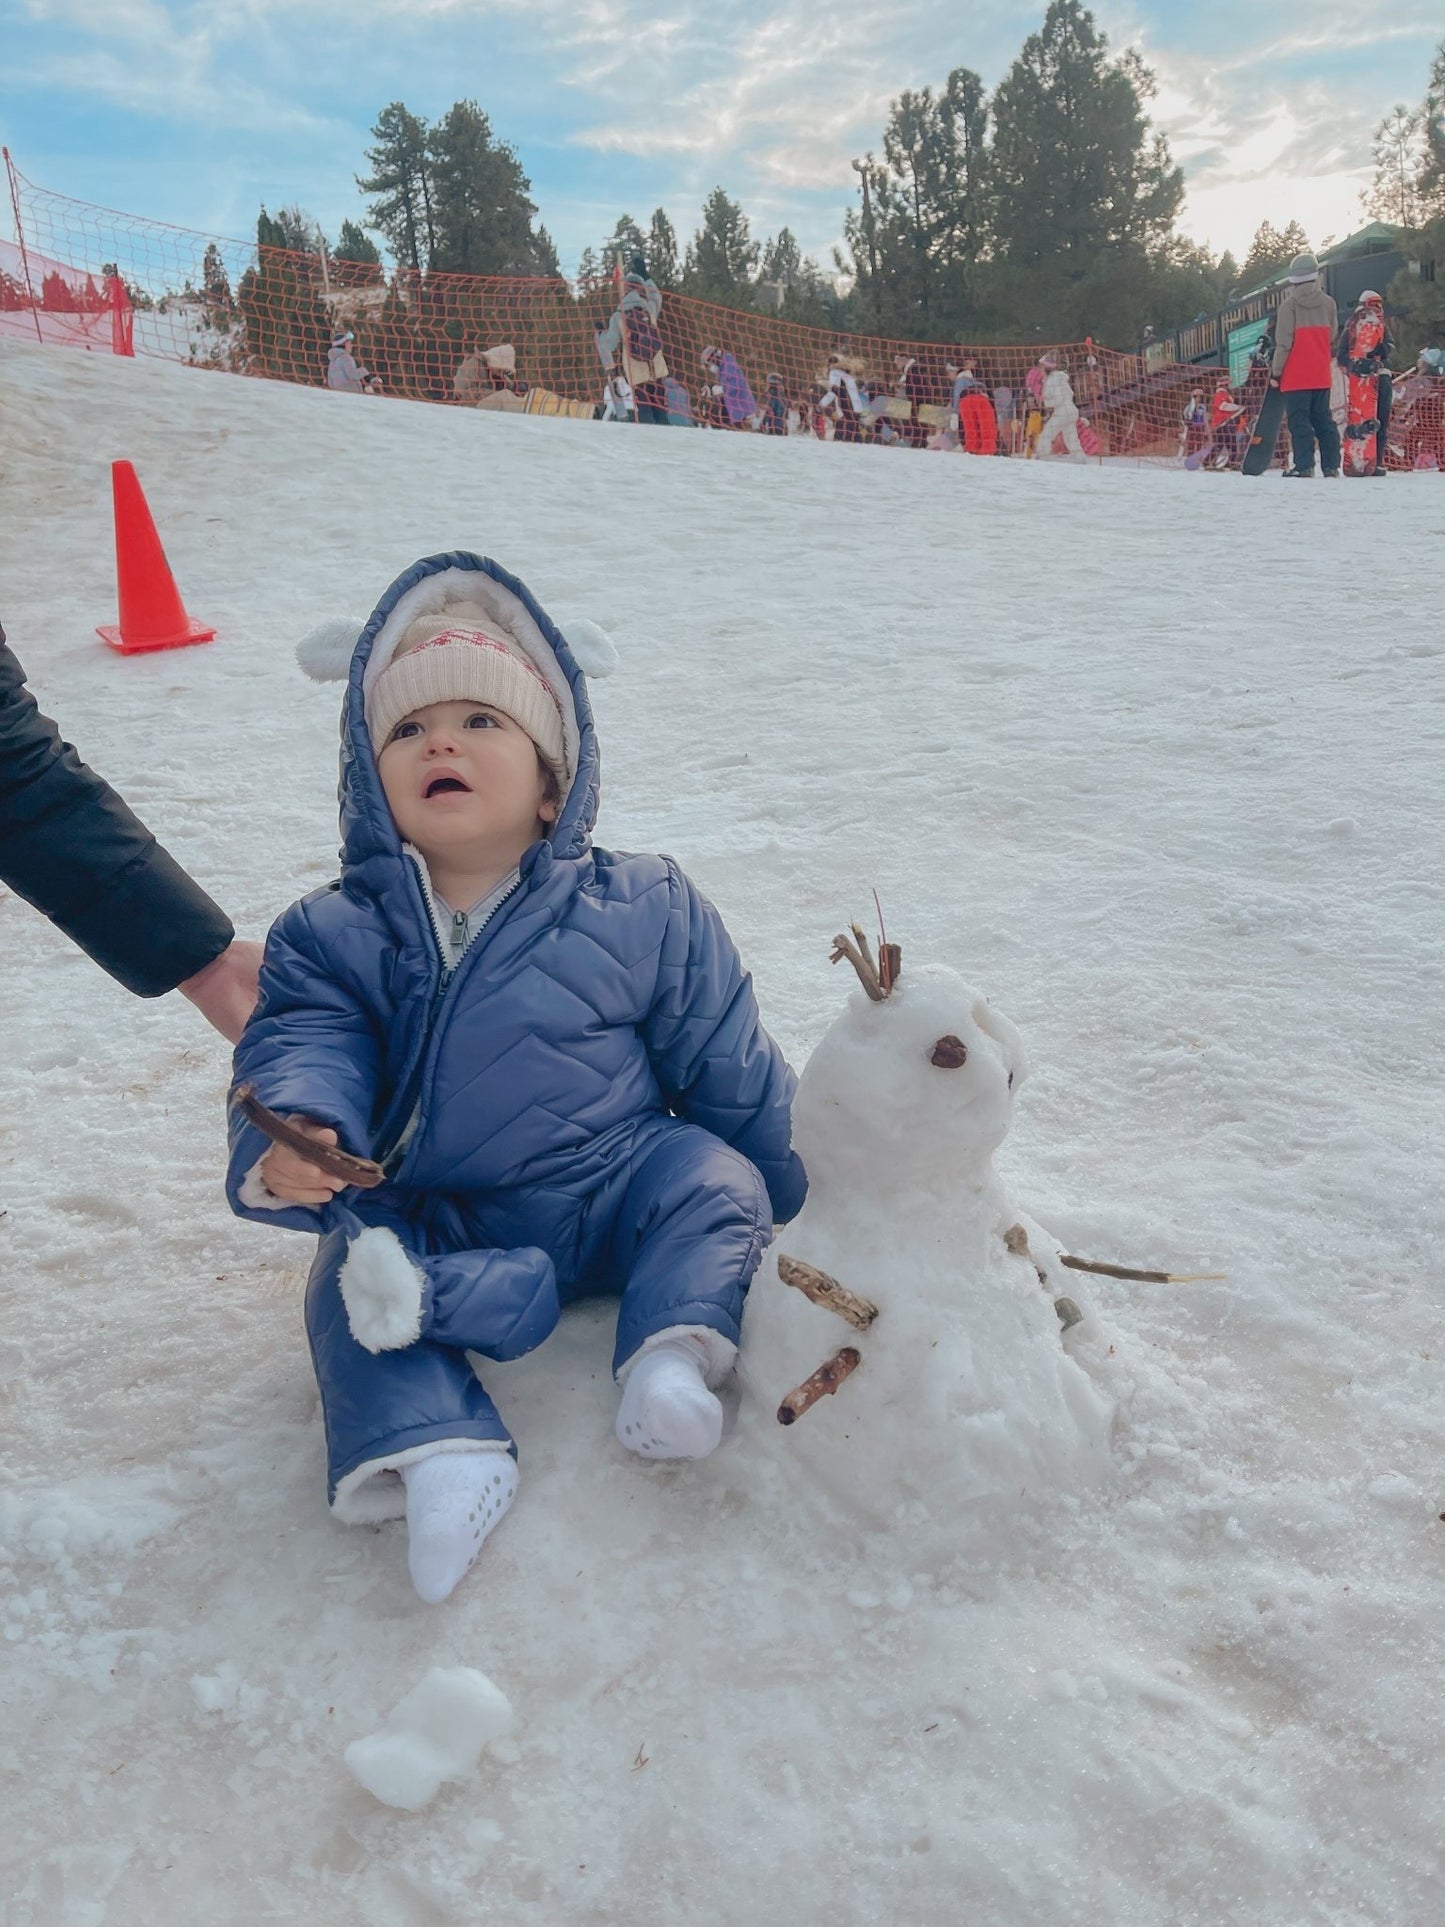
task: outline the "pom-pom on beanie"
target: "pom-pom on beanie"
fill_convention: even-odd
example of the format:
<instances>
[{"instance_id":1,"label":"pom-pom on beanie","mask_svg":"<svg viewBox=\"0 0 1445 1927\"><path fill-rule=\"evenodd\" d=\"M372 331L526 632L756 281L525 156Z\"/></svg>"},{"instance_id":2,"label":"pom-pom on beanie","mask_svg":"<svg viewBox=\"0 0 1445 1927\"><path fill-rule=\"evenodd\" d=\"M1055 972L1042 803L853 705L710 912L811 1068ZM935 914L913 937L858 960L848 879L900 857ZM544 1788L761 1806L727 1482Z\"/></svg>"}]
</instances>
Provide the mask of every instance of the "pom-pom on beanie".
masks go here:
<instances>
[{"instance_id":1,"label":"pom-pom on beanie","mask_svg":"<svg viewBox=\"0 0 1445 1927\"><path fill-rule=\"evenodd\" d=\"M565 794L568 783L562 713L556 697L538 669L505 642L482 627L470 612L452 609L419 619L405 632L390 663L375 682L366 700L366 721L374 753L379 755L398 722L416 710L445 701L466 701L490 707L514 721L528 734Z\"/></svg>"}]
</instances>

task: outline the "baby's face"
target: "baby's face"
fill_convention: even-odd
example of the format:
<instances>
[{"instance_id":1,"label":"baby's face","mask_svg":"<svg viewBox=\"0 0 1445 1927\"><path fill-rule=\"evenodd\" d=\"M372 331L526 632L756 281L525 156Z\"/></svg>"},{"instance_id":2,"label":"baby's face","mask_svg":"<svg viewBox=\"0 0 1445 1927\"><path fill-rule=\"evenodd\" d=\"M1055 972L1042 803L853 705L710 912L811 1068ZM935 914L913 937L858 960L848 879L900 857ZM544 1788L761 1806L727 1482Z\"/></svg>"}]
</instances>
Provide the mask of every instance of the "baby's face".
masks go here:
<instances>
[{"instance_id":1,"label":"baby's face","mask_svg":"<svg viewBox=\"0 0 1445 1927\"><path fill-rule=\"evenodd\" d=\"M508 845L522 851L556 819L558 805L547 796L548 780L533 741L515 721L490 707L467 701L444 701L413 712L398 722L378 756L378 771L398 832L426 857L436 855L464 861L471 848L482 856Z\"/></svg>"}]
</instances>

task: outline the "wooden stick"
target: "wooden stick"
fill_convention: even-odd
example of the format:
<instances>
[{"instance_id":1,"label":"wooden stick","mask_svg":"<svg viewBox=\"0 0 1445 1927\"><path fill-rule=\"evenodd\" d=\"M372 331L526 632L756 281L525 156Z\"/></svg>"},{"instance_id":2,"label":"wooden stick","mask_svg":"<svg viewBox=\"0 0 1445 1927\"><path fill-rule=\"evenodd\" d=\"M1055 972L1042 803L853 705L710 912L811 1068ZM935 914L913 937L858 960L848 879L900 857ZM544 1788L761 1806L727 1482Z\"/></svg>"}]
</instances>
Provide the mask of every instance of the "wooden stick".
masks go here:
<instances>
[{"instance_id":1,"label":"wooden stick","mask_svg":"<svg viewBox=\"0 0 1445 1927\"><path fill-rule=\"evenodd\" d=\"M890 994L897 982L901 971L901 950L899 946L888 942L879 893L874 889L872 893L879 924L878 975L885 998Z\"/></svg>"},{"instance_id":2,"label":"wooden stick","mask_svg":"<svg viewBox=\"0 0 1445 1927\"><path fill-rule=\"evenodd\" d=\"M809 1378L787 1395L778 1408L777 1417L779 1423L786 1426L793 1423L823 1397L833 1394L861 1363L861 1352L850 1346L842 1349L817 1369Z\"/></svg>"},{"instance_id":3,"label":"wooden stick","mask_svg":"<svg viewBox=\"0 0 1445 1927\"><path fill-rule=\"evenodd\" d=\"M1227 1274L1218 1273L1198 1274L1175 1274L1170 1272L1129 1268L1102 1262L1087 1261L1075 1256L1060 1254L1060 1263L1073 1270L1131 1281L1158 1283L1217 1282L1227 1280Z\"/></svg>"},{"instance_id":4,"label":"wooden stick","mask_svg":"<svg viewBox=\"0 0 1445 1927\"><path fill-rule=\"evenodd\" d=\"M877 980L878 974L867 935L857 922L851 922L850 927L855 944L873 976Z\"/></svg>"},{"instance_id":5,"label":"wooden stick","mask_svg":"<svg viewBox=\"0 0 1445 1927\"><path fill-rule=\"evenodd\" d=\"M799 1290L816 1305L835 1312L859 1332L866 1331L878 1316L878 1307L819 1269L780 1253L777 1262L778 1274L783 1283Z\"/></svg>"},{"instance_id":6,"label":"wooden stick","mask_svg":"<svg viewBox=\"0 0 1445 1927\"><path fill-rule=\"evenodd\" d=\"M381 1166L372 1160L354 1156L337 1147L317 1143L259 1101L251 1085L243 1085L235 1093L235 1103L245 1117L272 1141L294 1151L328 1174L344 1179L348 1185L364 1189L374 1188L385 1182L385 1174Z\"/></svg>"},{"instance_id":7,"label":"wooden stick","mask_svg":"<svg viewBox=\"0 0 1445 1927\"><path fill-rule=\"evenodd\" d=\"M830 962L835 964L845 958L852 964L867 994L872 1001L880 1002L886 999L870 956L866 959L847 935L839 934L833 940L834 947L830 956Z\"/></svg>"}]
</instances>

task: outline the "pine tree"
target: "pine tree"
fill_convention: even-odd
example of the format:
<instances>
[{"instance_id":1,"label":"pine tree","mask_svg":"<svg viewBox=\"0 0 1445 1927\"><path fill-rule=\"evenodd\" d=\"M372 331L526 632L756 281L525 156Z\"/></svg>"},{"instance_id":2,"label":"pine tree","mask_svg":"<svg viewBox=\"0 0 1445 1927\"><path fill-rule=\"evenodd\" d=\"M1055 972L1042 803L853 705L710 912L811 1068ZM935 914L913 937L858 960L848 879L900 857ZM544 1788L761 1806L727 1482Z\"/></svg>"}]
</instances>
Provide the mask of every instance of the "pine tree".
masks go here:
<instances>
[{"instance_id":1,"label":"pine tree","mask_svg":"<svg viewBox=\"0 0 1445 1927\"><path fill-rule=\"evenodd\" d=\"M750 237L748 220L740 206L719 186L711 192L704 203L702 224L688 247L681 278L683 291L696 298L743 309L752 307L754 277L761 249Z\"/></svg>"},{"instance_id":2,"label":"pine tree","mask_svg":"<svg viewBox=\"0 0 1445 1927\"><path fill-rule=\"evenodd\" d=\"M368 208L366 225L382 235L398 263L419 270L430 266L435 244L428 124L397 100L382 110L371 133L375 145L365 152L372 171L367 178L355 177L360 192L375 197Z\"/></svg>"},{"instance_id":3,"label":"pine tree","mask_svg":"<svg viewBox=\"0 0 1445 1927\"><path fill-rule=\"evenodd\" d=\"M669 290L677 288L680 277L676 233L664 209L659 207L652 214L644 253L651 276L659 288Z\"/></svg>"},{"instance_id":4,"label":"pine tree","mask_svg":"<svg viewBox=\"0 0 1445 1927\"><path fill-rule=\"evenodd\" d=\"M1244 265L1239 272L1239 285L1248 292L1269 279L1282 262L1288 261L1292 253L1285 246L1285 239L1273 222L1260 222L1250 243Z\"/></svg>"},{"instance_id":5,"label":"pine tree","mask_svg":"<svg viewBox=\"0 0 1445 1927\"><path fill-rule=\"evenodd\" d=\"M1399 342L1403 358L1412 358L1421 348L1445 344L1445 45L1443 41L1434 56L1420 114L1421 146L1413 182L1415 223L1409 235L1409 251L1421 263L1433 263L1433 275L1407 269L1396 276L1385 293L1389 307L1400 315Z\"/></svg>"},{"instance_id":6,"label":"pine tree","mask_svg":"<svg viewBox=\"0 0 1445 1927\"><path fill-rule=\"evenodd\" d=\"M433 195L435 245L429 261L432 270L488 276L527 276L556 273L555 250L545 230L532 231L536 208L530 197L530 184L510 146L494 141L488 117L473 100L457 101L432 132L428 149Z\"/></svg>"},{"instance_id":7,"label":"pine tree","mask_svg":"<svg viewBox=\"0 0 1445 1927\"><path fill-rule=\"evenodd\" d=\"M575 281L576 290L579 297L584 298L597 294L607 286L609 279L609 272L595 250L589 246L584 249L579 261Z\"/></svg>"},{"instance_id":8,"label":"pine tree","mask_svg":"<svg viewBox=\"0 0 1445 1927\"><path fill-rule=\"evenodd\" d=\"M968 307L974 267L985 250L988 228L988 109L980 76L960 67L951 74L940 96L928 88L903 93L894 103L884 138L884 161L854 162L865 187L863 211L846 216L845 228L853 253L853 272L865 295L864 306L871 324L894 333L931 336L957 330Z\"/></svg>"},{"instance_id":9,"label":"pine tree","mask_svg":"<svg viewBox=\"0 0 1445 1927\"><path fill-rule=\"evenodd\" d=\"M1051 0L1041 31L1030 37L994 95L990 175L994 248L1011 281L1016 312L1023 325L1043 325L1055 331L1091 326L1095 303L1129 272L1137 280L1152 253L1168 239L1183 198L1183 179L1162 136L1150 133L1144 106L1154 91L1154 78L1132 50L1110 59L1107 41L1080 0Z\"/></svg>"},{"instance_id":10,"label":"pine tree","mask_svg":"<svg viewBox=\"0 0 1445 1927\"><path fill-rule=\"evenodd\" d=\"M218 325L220 316L229 316L233 303L232 291L225 265L217 245L211 241L205 249L202 266L202 297L212 317L213 325Z\"/></svg>"},{"instance_id":11,"label":"pine tree","mask_svg":"<svg viewBox=\"0 0 1445 1927\"><path fill-rule=\"evenodd\" d=\"M379 266L381 262L380 252L367 234L353 221L346 219L342 223L332 256L334 260Z\"/></svg>"},{"instance_id":12,"label":"pine tree","mask_svg":"<svg viewBox=\"0 0 1445 1927\"><path fill-rule=\"evenodd\" d=\"M624 213L618 220L611 235L601 244L600 257L611 272L620 256L624 271L634 256L641 255L646 259L646 241L642 230L629 214Z\"/></svg>"}]
</instances>

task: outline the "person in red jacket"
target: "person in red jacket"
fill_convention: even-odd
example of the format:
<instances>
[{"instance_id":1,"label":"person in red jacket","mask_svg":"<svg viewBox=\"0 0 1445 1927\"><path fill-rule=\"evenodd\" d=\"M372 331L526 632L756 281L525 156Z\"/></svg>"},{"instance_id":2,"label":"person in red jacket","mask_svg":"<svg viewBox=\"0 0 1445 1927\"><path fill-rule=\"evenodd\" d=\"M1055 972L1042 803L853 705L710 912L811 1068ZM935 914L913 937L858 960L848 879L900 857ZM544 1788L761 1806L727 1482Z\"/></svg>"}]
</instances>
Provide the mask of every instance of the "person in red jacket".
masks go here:
<instances>
[{"instance_id":1,"label":"person in red jacket","mask_svg":"<svg viewBox=\"0 0 1445 1927\"><path fill-rule=\"evenodd\" d=\"M960 377L958 404L959 438L964 451L973 455L993 456L997 451L998 425L994 407L986 391L970 371Z\"/></svg>"},{"instance_id":2,"label":"person in red jacket","mask_svg":"<svg viewBox=\"0 0 1445 1927\"><path fill-rule=\"evenodd\" d=\"M1314 475L1317 440L1323 476L1330 478L1340 475L1341 442L1330 406L1337 313L1335 304L1320 282L1317 258L1307 253L1296 256L1289 266L1288 289L1277 311L1271 381L1284 395L1294 463L1285 475L1304 479Z\"/></svg>"}]
</instances>

